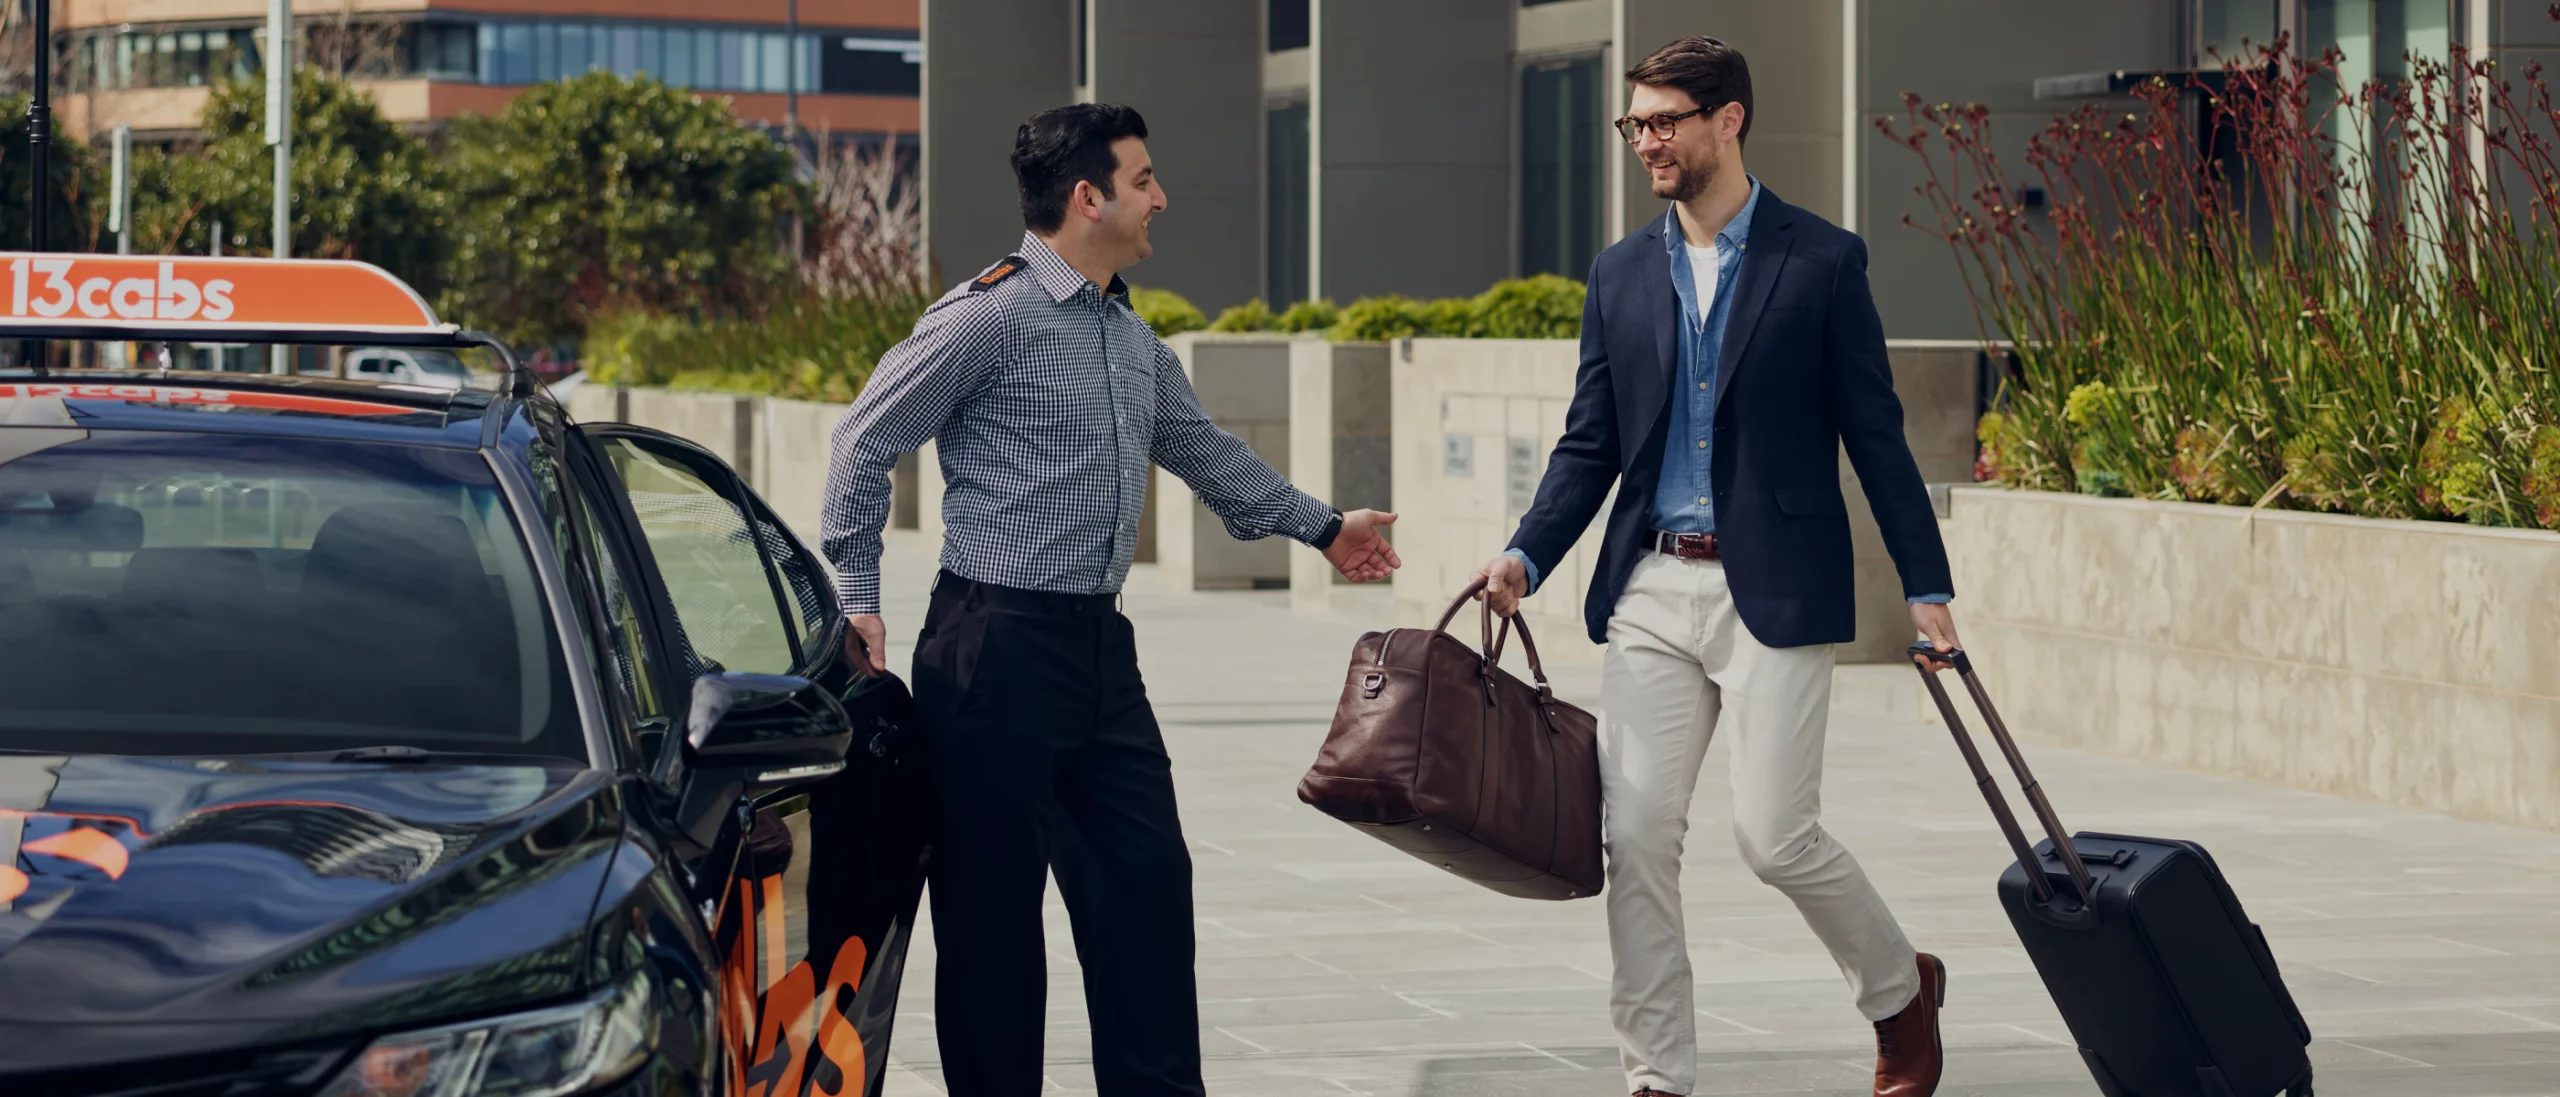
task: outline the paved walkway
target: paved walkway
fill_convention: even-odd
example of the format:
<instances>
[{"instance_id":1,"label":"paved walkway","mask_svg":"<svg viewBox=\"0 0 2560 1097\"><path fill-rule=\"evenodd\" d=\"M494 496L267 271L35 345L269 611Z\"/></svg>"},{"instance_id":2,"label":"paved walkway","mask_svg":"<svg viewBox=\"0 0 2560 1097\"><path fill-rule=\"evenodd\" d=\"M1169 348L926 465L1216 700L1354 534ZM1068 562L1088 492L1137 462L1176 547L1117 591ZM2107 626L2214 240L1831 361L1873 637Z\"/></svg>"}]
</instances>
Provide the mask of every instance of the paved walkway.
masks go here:
<instances>
[{"instance_id":1,"label":"paved walkway","mask_svg":"<svg viewBox=\"0 0 2560 1097\"><path fill-rule=\"evenodd\" d=\"M1292 788L1321 741L1359 621L1291 611L1285 592L1198 594L1152 591L1143 567L1126 603L1173 756L1197 871L1200 981L1208 1082L1219 1096L1373 1094L1379 1097L1601 1097L1624 1093L1606 1008L1607 950L1601 905L1510 900L1448 878L1297 803ZM2211 846L2267 932L2319 1040L2313 1049L2323 1097L2515 1097L2560 1094L2560 834L2487 825L2057 749L2030 749L2069 825L2193 837ZM1989 892L2006 853L1943 730L1896 715L1840 710L1832 721L1826 823L1861 859L1918 942L1950 964L1948 1095L2091 1095L2096 1091ZM1686 880L1702 1039L1701 1094L1865 1094L1874 1049L1833 965L1785 901L1742 869L1730 847L1720 745L1699 788ZM1050 1090L1092 1092L1081 990L1063 909L1051 897ZM894 1043L890 1097L939 1095L929 936L917 944ZM893 534L887 567L896 658L907 658L932 565L914 534ZM1858 696L1892 695L1900 667L1850 670ZM1567 699L1592 706L1597 678L1586 670L1558 682Z\"/></svg>"}]
</instances>

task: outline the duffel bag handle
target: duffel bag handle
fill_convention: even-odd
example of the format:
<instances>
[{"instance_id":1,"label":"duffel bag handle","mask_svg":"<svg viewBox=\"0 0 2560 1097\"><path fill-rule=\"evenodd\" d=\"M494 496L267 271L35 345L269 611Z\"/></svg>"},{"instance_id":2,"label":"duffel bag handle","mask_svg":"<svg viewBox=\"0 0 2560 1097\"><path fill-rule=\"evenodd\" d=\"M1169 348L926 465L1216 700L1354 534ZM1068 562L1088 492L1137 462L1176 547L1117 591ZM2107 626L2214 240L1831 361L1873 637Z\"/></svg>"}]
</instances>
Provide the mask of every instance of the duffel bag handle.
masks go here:
<instances>
[{"instance_id":1,"label":"duffel bag handle","mask_svg":"<svg viewBox=\"0 0 2560 1097\"><path fill-rule=\"evenodd\" d=\"M1499 662L1501 650L1511 629L1517 625L1533 678L1538 686L1542 701L1552 699L1552 691L1526 620L1516 613L1503 619L1501 631L1497 633L1493 627L1490 603L1488 599L1481 606L1481 651L1486 674ZM1461 609L1485 589L1488 580L1479 575L1465 587L1449 606L1434 627L1435 632L1445 633Z\"/></svg>"},{"instance_id":2,"label":"duffel bag handle","mask_svg":"<svg viewBox=\"0 0 2560 1097\"><path fill-rule=\"evenodd\" d=\"M1551 697L1551 690L1525 616L1518 613L1503 617L1498 632L1493 625L1494 616L1488 600L1482 607L1483 627L1488 636L1484 650L1487 672L1498 663L1509 634L1516 627L1521 638L1529 667L1543 699Z\"/></svg>"}]
</instances>

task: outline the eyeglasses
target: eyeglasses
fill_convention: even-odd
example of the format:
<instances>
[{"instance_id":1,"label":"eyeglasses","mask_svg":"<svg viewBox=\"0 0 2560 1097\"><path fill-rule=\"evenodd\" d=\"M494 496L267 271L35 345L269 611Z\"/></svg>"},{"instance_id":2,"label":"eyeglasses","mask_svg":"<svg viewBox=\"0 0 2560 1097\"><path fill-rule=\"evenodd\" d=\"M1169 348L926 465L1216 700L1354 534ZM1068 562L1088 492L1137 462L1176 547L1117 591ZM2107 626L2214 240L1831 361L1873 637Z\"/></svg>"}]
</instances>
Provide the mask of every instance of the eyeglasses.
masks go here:
<instances>
[{"instance_id":1,"label":"eyeglasses","mask_svg":"<svg viewBox=\"0 0 2560 1097\"><path fill-rule=\"evenodd\" d=\"M1647 118L1628 116L1615 120L1612 125L1624 140L1631 145L1637 143L1642 132L1649 129L1657 139L1668 141L1672 138L1680 122L1690 117L1712 113L1713 108L1703 107L1686 111L1660 113Z\"/></svg>"}]
</instances>

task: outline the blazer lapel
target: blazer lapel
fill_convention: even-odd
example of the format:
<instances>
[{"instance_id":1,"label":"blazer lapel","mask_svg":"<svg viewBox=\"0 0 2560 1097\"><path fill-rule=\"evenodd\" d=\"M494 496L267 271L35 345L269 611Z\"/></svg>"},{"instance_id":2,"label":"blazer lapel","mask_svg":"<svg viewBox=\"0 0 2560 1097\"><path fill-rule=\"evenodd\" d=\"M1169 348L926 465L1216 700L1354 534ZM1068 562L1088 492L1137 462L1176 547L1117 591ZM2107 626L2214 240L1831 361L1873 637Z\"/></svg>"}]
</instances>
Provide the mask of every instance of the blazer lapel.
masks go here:
<instances>
[{"instance_id":1,"label":"blazer lapel","mask_svg":"<svg viewBox=\"0 0 2560 1097\"><path fill-rule=\"evenodd\" d=\"M1653 336L1652 343L1657 359L1647 368L1632 368L1626 372L1635 386L1633 408L1648 409L1650 417L1630 443L1648 436L1655 421L1661 417L1674 386L1678 367L1675 341L1681 322L1677 292L1671 277L1664 233L1678 231L1667 213L1654 221L1648 236L1652 250L1637 261L1633 289L1640 301L1637 312Z\"/></svg>"},{"instance_id":2,"label":"blazer lapel","mask_svg":"<svg viewBox=\"0 0 2560 1097\"><path fill-rule=\"evenodd\" d=\"M1736 294L1719 349L1715 385L1716 404L1721 407L1758 323L1769 302L1779 272L1786 260L1792 244L1792 211L1764 188L1737 277Z\"/></svg>"},{"instance_id":3,"label":"blazer lapel","mask_svg":"<svg viewBox=\"0 0 2560 1097\"><path fill-rule=\"evenodd\" d=\"M1676 339L1682 322L1678 294L1670 269L1671 258L1666 246L1652 252L1640 267L1639 291L1647 303L1649 326L1654 333L1656 361L1653 373L1661 382L1663 393L1671 390L1678 369ZM1654 240L1666 240L1680 231L1668 212L1655 221Z\"/></svg>"}]
</instances>

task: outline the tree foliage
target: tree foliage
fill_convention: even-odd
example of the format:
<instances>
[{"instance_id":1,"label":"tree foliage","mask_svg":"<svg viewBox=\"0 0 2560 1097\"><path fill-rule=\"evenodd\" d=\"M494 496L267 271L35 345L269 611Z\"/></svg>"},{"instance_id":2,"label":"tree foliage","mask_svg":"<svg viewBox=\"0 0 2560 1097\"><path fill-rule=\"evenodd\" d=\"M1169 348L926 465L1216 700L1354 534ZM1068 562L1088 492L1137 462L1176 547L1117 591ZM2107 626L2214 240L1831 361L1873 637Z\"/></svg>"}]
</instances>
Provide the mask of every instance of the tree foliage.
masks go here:
<instances>
[{"instance_id":1,"label":"tree foliage","mask_svg":"<svg viewBox=\"0 0 2560 1097\"><path fill-rule=\"evenodd\" d=\"M28 96L22 93L0 95L0 248L23 249L30 243L30 218L33 172L26 113ZM53 179L51 236L56 249L83 238L81 195L88 182L82 147L57 141L52 151L49 174Z\"/></svg>"},{"instance_id":2,"label":"tree foliage","mask_svg":"<svg viewBox=\"0 0 2560 1097\"><path fill-rule=\"evenodd\" d=\"M789 277L790 261L781 245L784 216L804 204L789 152L771 138L734 122L725 105L642 77L630 80L602 72L529 89L495 117L459 119L450 133L449 154L458 219L447 314L528 344L573 338L606 312L628 309L682 315L724 315L753 310Z\"/></svg>"},{"instance_id":3,"label":"tree foliage","mask_svg":"<svg viewBox=\"0 0 2560 1097\"><path fill-rule=\"evenodd\" d=\"M422 142L385 118L369 94L306 69L298 73L294 88L291 245L294 256L359 259L381 266L428 294L444 285L452 213L441 166ZM206 141L201 153L165 154L155 149L137 149L133 159L135 252L205 254L215 222L222 226L224 254L272 254L273 149L264 142L264 84L244 79L215 88L200 117ZM90 222L100 228L99 247L113 247L103 233L108 189L102 177L92 190ZM107 153L93 149L88 159L102 176Z\"/></svg>"}]
</instances>

